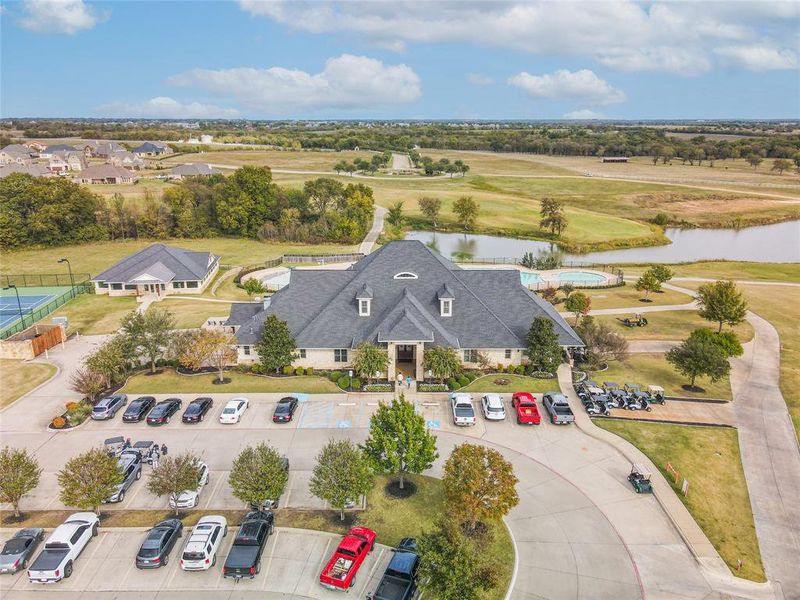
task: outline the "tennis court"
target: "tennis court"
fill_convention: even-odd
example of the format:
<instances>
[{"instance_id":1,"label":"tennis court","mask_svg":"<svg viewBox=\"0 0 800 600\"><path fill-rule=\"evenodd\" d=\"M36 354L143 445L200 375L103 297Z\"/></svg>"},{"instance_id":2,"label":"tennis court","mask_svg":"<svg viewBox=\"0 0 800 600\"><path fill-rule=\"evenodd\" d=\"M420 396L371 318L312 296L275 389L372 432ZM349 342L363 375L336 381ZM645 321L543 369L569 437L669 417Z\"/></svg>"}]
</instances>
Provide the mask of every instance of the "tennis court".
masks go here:
<instances>
[{"instance_id":1,"label":"tennis court","mask_svg":"<svg viewBox=\"0 0 800 600\"><path fill-rule=\"evenodd\" d=\"M57 298L70 290L70 286L44 286L40 287L18 288L19 296L19 305L13 289L4 290L0 291L0 331L8 328L20 322L20 307L27 326L32 325L34 321L39 320L43 315L40 310Z\"/></svg>"}]
</instances>

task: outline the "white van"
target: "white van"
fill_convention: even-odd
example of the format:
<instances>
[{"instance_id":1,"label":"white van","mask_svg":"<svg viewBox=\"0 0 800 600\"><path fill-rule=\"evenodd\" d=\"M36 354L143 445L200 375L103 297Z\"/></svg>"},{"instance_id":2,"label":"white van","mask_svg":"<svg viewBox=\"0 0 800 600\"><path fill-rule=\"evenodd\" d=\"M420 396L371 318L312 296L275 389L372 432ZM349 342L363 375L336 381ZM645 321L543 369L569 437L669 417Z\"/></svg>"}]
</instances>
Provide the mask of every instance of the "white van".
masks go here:
<instances>
[{"instance_id":1,"label":"white van","mask_svg":"<svg viewBox=\"0 0 800 600\"><path fill-rule=\"evenodd\" d=\"M207 570L215 565L218 551L222 542L222 538L227 535L227 522L225 516L212 515L202 517L194 528L186 543L181 556L180 565L183 570Z\"/></svg>"}]
</instances>

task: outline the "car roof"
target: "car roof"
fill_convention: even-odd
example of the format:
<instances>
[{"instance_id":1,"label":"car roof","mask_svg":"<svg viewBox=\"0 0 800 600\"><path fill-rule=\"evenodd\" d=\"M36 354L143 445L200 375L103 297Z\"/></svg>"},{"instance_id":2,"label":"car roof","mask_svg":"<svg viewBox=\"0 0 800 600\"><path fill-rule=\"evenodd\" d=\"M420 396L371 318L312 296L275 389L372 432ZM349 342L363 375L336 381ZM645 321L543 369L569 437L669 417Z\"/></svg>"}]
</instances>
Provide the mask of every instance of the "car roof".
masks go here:
<instances>
[{"instance_id":1,"label":"car roof","mask_svg":"<svg viewBox=\"0 0 800 600\"><path fill-rule=\"evenodd\" d=\"M243 398L236 398L229 400L226 404L226 408L232 407L236 407L241 403L245 401L245 399Z\"/></svg>"},{"instance_id":2,"label":"car roof","mask_svg":"<svg viewBox=\"0 0 800 600\"><path fill-rule=\"evenodd\" d=\"M155 398L151 396L143 396L145 397L140 397L134 400L131 405L142 404L150 401L155 400Z\"/></svg>"},{"instance_id":3,"label":"car roof","mask_svg":"<svg viewBox=\"0 0 800 600\"><path fill-rule=\"evenodd\" d=\"M103 398L95 404L95 408L101 408L106 407L114 401L114 397L105 397L107 398Z\"/></svg>"},{"instance_id":4,"label":"car roof","mask_svg":"<svg viewBox=\"0 0 800 600\"><path fill-rule=\"evenodd\" d=\"M497 394L491 393L485 395L486 400L491 404L502 404L502 400L500 396Z\"/></svg>"}]
</instances>

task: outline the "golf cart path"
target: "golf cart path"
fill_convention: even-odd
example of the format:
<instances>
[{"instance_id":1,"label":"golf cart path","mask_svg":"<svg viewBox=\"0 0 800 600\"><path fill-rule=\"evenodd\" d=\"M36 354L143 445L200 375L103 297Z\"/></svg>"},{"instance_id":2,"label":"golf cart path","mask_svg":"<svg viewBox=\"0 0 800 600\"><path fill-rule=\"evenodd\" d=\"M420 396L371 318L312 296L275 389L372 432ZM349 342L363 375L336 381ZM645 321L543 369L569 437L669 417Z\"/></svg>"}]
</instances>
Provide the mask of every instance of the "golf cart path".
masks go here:
<instances>
[{"instance_id":1,"label":"golf cart path","mask_svg":"<svg viewBox=\"0 0 800 600\"><path fill-rule=\"evenodd\" d=\"M366 235L359 248L359 252L365 255L369 253L377 240L383 228L384 218L388 211L386 208L376 205L374 207L374 217L372 225L369 231Z\"/></svg>"}]
</instances>

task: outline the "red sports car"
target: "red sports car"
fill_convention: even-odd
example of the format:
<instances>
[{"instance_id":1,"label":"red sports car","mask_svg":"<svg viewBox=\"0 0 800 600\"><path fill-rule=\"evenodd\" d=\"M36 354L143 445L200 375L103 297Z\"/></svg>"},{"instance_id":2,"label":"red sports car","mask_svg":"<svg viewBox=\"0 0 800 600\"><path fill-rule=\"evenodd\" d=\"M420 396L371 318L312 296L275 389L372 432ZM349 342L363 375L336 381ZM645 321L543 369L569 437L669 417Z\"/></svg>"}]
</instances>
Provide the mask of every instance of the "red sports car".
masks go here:
<instances>
[{"instance_id":1,"label":"red sports car","mask_svg":"<svg viewBox=\"0 0 800 600\"><path fill-rule=\"evenodd\" d=\"M540 424L541 420L540 414L533 395L527 392L517 392L512 395L512 406L515 410L518 424L527 425Z\"/></svg>"}]
</instances>

